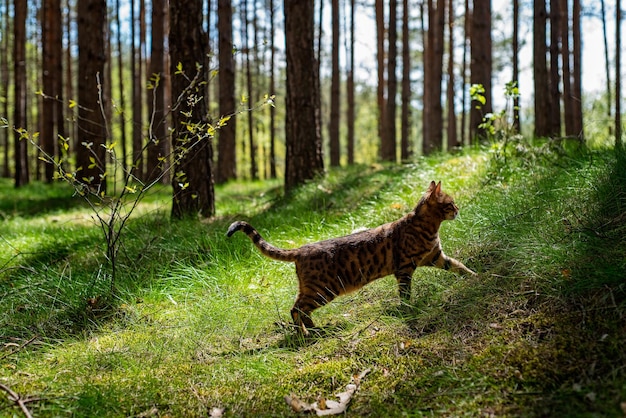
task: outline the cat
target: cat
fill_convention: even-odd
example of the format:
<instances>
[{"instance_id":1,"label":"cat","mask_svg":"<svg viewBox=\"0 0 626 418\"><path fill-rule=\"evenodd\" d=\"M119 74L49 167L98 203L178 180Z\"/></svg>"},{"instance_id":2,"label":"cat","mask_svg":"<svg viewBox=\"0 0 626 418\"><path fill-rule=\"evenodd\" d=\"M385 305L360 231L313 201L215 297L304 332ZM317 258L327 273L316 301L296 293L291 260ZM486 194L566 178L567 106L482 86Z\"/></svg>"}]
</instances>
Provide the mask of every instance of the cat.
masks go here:
<instances>
[{"instance_id":1,"label":"cat","mask_svg":"<svg viewBox=\"0 0 626 418\"><path fill-rule=\"evenodd\" d=\"M433 181L413 211L398 220L370 229L345 236L307 244L295 249L282 249L269 244L248 222L238 221L232 223L227 232L228 238L240 230L249 237L262 254L273 259L295 263L299 284L299 290L291 314L293 321L306 336L314 326L310 313L328 303L338 296L352 292L377 279L394 274L398 282L400 296L405 301L410 301L412 275L419 266L432 266L472 276L477 274L459 261L445 255L442 250L438 232L442 221L455 219L459 211L452 198L441 190L441 181L437 184Z\"/></svg>"}]
</instances>

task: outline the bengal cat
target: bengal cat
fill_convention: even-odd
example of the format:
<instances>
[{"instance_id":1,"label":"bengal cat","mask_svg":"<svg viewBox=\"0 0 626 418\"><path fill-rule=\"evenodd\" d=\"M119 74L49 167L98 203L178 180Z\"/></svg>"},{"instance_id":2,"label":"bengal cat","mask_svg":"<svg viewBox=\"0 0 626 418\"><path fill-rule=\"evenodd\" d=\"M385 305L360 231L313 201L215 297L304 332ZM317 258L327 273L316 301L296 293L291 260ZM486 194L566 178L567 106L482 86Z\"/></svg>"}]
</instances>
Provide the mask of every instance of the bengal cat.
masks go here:
<instances>
[{"instance_id":1,"label":"bengal cat","mask_svg":"<svg viewBox=\"0 0 626 418\"><path fill-rule=\"evenodd\" d=\"M442 221L455 219L458 214L458 208L451 197L441 190L441 181L436 185L434 180L413 211L393 222L371 229L341 237L308 244L296 249L282 249L269 244L249 223L238 221L231 224L227 233L228 238L241 229L265 256L282 261L295 262L297 275L299 279L299 291L291 312L294 323L308 336L308 328L314 327L311 317L312 311L328 303L338 296L354 291L377 279L394 274L398 282L400 296L406 301L410 300L412 275L419 266L433 266L459 273L471 275L477 274L458 261L445 255L442 250L438 232Z\"/></svg>"}]
</instances>

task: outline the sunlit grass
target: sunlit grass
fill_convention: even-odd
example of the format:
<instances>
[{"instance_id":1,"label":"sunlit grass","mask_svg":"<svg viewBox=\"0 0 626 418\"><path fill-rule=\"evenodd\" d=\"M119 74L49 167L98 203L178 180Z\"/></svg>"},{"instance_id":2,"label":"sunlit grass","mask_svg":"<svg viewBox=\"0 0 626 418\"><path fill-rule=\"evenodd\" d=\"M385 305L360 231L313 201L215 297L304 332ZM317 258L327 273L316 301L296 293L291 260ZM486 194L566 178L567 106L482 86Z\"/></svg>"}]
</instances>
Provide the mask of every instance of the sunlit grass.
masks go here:
<instances>
[{"instance_id":1,"label":"sunlit grass","mask_svg":"<svg viewBox=\"0 0 626 418\"><path fill-rule=\"evenodd\" d=\"M608 152L530 166L510 166L507 172L495 172L487 152L477 150L454 156L437 156L402 166L373 165L331 170L325 178L310 182L289 196L283 196L280 182L237 182L217 187L217 217L210 221L170 221L167 190L149 195L128 227L121 251L117 292L111 297L100 232L89 220L89 209L66 199L70 189L37 185L13 198L11 183L0 183L4 211L0 244L0 382L23 395L42 398L27 405L38 416L207 416L212 407L226 407L226 416L294 416L283 397L292 393L308 401L342 392L354 374L370 369L349 407L349 416L458 416L507 415L512 416L596 414L619 417L621 402L626 401L623 346L624 282L624 209L626 181ZM229 223L237 219L248 219L271 243L289 248L394 220L412 209L431 180L439 180L461 207L461 218L441 226L443 249L479 272L478 278L459 278L448 272L425 268L414 273L412 307L401 306L394 278L385 278L316 311L314 317L321 335L305 340L289 326L289 312L298 288L293 265L270 260L260 255L245 236L224 237ZM0 416L19 412L0 392ZM55 205L42 198L33 206L16 200L29 199L29 194L49 194Z\"/></svg>"}]
</instances>

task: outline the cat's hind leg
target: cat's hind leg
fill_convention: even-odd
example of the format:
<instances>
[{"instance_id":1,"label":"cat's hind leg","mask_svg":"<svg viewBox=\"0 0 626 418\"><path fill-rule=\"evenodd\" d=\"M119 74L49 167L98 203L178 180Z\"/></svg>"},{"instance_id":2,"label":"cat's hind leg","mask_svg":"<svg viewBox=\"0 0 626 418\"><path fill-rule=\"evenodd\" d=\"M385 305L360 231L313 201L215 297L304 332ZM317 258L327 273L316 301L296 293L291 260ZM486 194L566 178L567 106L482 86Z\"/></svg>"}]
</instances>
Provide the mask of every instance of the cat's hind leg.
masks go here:
<instances>
[{"instance_id":1,"label":"cat's hind leg","mask_svg":"<svg viewBox=\"0 0 626 418\"><path fill-rule=\"evenodd\" d=\"M329 289L325 287L321 289L310 287L306 287L301 289L291 310L291 315L295 325L300 328L304 335L309 335L309 329L316 328L311 318L311 313L316 309L327 304L334 299L337 295Z\"/></svg>"}]
</instances>

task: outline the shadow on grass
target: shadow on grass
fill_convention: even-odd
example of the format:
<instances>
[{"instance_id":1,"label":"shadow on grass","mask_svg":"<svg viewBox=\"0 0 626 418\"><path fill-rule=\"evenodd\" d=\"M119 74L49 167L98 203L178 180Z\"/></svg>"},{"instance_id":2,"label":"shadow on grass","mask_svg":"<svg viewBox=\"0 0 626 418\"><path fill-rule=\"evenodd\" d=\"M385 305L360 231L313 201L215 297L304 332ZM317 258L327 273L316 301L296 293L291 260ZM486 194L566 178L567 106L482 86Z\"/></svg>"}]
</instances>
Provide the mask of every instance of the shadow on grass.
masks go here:
<instances>
[{"instance_id":1,"label":"shadow on grass","mask_svg":"<svg viewBox=\"0 0 626 418\"><path fill-rule=\"evenodd\" d=\"M30 218L50 213L60 212L84 206L84 202L80 198L73 195L73 190L64 184L46 184L39 182L34 182L16 189L8 179L0 179L0 218L6 218L15 217Z\"/></svg>"}]
</instances>

